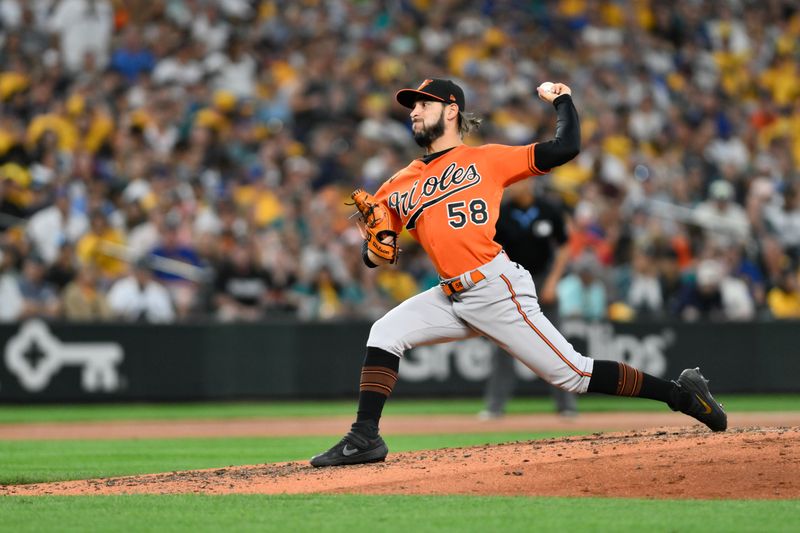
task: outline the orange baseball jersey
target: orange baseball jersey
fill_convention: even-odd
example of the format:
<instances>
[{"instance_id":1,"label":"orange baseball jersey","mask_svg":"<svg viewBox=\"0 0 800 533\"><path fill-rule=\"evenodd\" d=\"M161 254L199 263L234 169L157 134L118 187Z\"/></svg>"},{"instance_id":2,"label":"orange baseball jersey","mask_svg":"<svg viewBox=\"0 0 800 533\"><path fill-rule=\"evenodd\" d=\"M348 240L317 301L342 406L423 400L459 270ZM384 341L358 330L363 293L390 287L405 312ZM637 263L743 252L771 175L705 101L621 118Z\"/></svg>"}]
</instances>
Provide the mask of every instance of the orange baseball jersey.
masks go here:
<instances>
[{"instance_id":1,"label":"orange baseball jersey","mask_svg":"<svg viewBox=\"0 0 800 533\"><path fill-rule=\"evenodd\" d=\"M392 217L392 228L399 232L404 225L428 254L442 278L452 278L488 262L500 252L501 246L494 241L495 229L504 187L532 175L541 175L548 171L536 167L534 156L534 144L522 146L489 144L476 147L458 145L426 163L425 158L416 160L386 181L375 194L376 199L386 205Z\"/></svg>"}]
</instances>

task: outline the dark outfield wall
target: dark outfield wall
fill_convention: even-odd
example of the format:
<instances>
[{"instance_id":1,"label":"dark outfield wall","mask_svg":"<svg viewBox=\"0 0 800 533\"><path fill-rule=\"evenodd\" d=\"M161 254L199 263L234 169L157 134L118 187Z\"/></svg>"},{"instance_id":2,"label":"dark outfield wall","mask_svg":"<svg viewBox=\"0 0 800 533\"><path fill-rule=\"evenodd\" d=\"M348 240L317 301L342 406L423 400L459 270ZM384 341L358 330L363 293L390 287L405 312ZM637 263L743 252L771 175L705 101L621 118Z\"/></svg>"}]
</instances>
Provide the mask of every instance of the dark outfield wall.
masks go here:
<instances>
[{"instance_id":1,"label":"dark outfield wall","mask_svg":"<svg viewBox=\"0 0 800 533\"><path fill-rule=\"evenodd\" d=\"M30 320L22 324L0 326L0 401L14 402L186 400L256 398L309 398L354 397L358 387L359 371L370 324L307 324L289 323L230 325L190 325L168 326L50 324ZM673 378L684 368L697 365L712 380L714 392L800 392L800 323L782 322L734 324L590 324L575 322L562 325L562 330L578 350L598 358L623 360L654 375ZM490 369L491 344L480 338L461 342L417 348L403 359L396 396L479 395ZM519 392L545 393L544 384L520 364Z\"/></svg>"}]
</instances>

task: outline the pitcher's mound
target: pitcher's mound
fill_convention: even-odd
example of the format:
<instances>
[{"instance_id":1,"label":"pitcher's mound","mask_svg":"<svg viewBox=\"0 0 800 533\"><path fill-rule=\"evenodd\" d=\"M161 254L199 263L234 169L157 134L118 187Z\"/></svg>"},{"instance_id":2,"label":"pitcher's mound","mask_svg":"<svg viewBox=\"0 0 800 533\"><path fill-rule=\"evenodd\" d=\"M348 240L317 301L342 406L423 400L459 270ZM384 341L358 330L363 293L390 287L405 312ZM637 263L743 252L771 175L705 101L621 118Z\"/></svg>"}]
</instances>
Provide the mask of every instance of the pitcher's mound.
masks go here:
<instances>
[{"instance_id":1,"label":"pitcher's mound","mask_svg":"<svg viewBox=\"0 0 800 533\"><path fill-rule=\"evenodd\" d=\"M724 498L795 499L800 494L800 428L755 427L739 428L715 434L696 427L655 429L636 432L601 434L557 439L391 454L385 463L316 469L303 462L282 463L174 473L17 486L0 486L2 495L162 493L253 493L270 494L293 493L446 494L557 496L593 496L719 499Z\"/></svg>"}]
</instances>

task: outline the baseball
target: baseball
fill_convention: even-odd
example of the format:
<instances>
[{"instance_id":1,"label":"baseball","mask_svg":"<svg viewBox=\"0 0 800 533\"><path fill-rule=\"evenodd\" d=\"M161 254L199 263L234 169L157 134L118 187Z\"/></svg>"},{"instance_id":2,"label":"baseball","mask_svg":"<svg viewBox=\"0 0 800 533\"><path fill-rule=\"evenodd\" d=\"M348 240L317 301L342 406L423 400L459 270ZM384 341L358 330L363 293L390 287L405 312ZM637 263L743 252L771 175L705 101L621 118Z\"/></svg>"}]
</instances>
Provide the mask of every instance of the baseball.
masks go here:
<instances>
[{"instance_id":1,"label":"baseball","mask_svg":"<svg viewBox=\"0 0 800 533\"><path fill-rule=\"evenodd\" d=\"M540 88L541 88L543 92L552 92L552 89L555 83L548 81L542 83L539 87Z\"/></svg>"}]
</instances>

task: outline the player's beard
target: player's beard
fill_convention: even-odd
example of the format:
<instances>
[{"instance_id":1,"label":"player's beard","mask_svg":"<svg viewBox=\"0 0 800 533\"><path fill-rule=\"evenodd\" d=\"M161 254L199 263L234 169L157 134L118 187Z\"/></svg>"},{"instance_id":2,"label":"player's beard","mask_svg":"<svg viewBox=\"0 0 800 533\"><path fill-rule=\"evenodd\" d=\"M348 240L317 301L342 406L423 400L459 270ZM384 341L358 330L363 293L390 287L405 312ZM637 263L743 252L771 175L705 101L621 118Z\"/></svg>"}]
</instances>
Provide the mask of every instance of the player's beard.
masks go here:
<instances>
[{"instance_id":1,"label":"player's beard","mask_svg":"<svg viewBox=\"0 0 800 533\"><path fill-rule=\"evenodd\" d=\"M425 128L424 122L422 128L413 132L414 140L419 146L427 149L439 138L443 136L445 127L444 116L444 109L443 109L437 122Z\"/></svg>"}]
</instances>

